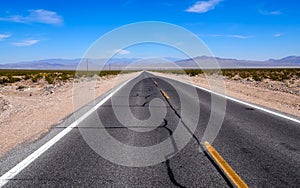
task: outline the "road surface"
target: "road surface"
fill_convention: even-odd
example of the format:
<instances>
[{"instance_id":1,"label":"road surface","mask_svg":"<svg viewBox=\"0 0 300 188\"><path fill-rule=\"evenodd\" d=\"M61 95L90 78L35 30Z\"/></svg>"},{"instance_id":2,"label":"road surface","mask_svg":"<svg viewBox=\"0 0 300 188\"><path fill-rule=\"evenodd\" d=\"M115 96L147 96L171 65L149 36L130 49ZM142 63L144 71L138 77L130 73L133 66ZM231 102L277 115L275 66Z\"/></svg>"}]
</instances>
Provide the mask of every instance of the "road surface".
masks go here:
<instances>
[{"instance_id":1,"label":"road surface","mask_svg":"<svg viewBox=\"0 0 300 188\"><path fill-rule=\"evenodd\" d=\"M113 97L116 101L109 99L79 125L73 129L12 179L6 183L4 187L228 187L235 186L234 182L228 176L221 166L209 152L201 152L199 143L203 135L211 114L211 93L197 88L198 102L187 92L183 97L178 95L178 91L183 93L189 91L192 86L173 80L156 76L147 72L143 72L115 93ZM300 187L300 124L286 119L227 99L225 117L221 129L217 137L211 145L243 181L250 187ZM128 146L147 147L166 141L169 149L175 153L165 156L165 160L151 166L133 167L140 161L159 158L158 156L149 154L145 156L142 154L133 152L123 153L124 161L131 162L132 166L119 165L104 158L93 150L84 139L81 133L82 130L106 132L118 141ZM184 126L195 114L194 107L200 103L200 113L195 113L199 120L195 133L186 132L191 138L184 148L176 153L177 145L171 138L177 126ZM133 121L126 115L129 108L134 116L141 121L146 120L151 116L149 106L154 99L160 99L162 105L154 105L158 112L164 113L162 109L166 109L162 124L152 126L134 124L128 127L119 121ZM115 116L114 110L127 111L121 119ZM129 100L129 107L116 104L116 102ZM180 105L183 101L189 107L182 109ZM104 127L98 125L98 118L100 119ZM55 129L64 129L59 126ZM179 115L184 113L186 117ZM162 152L167 148L162 148ZM100 145L104 143L95 143Z\"/></svg>"}]
</instances>

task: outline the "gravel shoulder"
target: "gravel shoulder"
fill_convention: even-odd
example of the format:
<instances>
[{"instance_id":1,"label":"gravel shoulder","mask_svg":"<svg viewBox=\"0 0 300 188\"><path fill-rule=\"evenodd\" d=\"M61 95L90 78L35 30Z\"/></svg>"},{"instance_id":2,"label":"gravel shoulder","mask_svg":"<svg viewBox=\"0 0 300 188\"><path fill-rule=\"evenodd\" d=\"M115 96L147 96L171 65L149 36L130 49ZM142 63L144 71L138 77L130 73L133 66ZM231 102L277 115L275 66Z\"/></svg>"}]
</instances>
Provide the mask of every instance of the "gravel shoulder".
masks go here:
<instances>
[{"instance_id":1,"label":"gravel shoulder","mask_svg":"<svg viewBox=\"0 0 300 188\"><path fill-rule=\"evenodd\" d=\"M272 81L268 80L260 81L255 81L250 79L246 79L236 78L231 79L224 77L217 79L223 79L226 87L226 95L228 96L262 106L287 114L300 118L300 80L293 81L293 85L288 82ZM209 89L211 89L204 75L198 75L191 77L187 75L180 74L160 73L154 73L161 76L168 77L177 80L181 80L187 82Z\"/></svg>"},{"instance_id":2,"label":"gravel shoulder","mask_svg":"<svg viewBox=\"0 0 300 188\"><path fill-rule=\"evenodd\" d=\"M54 85L50 85L43 80L36 83L26 81L22 81L12 84L4 86L0 86L0 157L20 144L26 142L33 142L49 131L53 126L62 122L64 118L80 108L94 99L102 95L110 90L120 83L136 76L139 73L130 73L116 76L96 77L91 80L87 79L83 79L75 86L81 88L82 92L79 93L82 94L89 93L88 97L83 98L79 103L73 104L73 81L63 82Z\"/></svg>"}]
</instances>

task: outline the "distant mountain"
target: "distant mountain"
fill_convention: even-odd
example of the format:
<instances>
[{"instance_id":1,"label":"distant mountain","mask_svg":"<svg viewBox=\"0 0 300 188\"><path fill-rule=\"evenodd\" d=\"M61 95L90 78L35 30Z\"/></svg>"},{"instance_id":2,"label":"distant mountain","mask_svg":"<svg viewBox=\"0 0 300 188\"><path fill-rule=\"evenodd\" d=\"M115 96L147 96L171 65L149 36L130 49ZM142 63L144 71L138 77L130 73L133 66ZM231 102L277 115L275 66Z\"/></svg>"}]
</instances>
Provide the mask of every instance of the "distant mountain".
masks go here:
<instances>
[{"instance_id":1,"label":"distant mountain","mask_svg":"<svg viewBox=\"0 0 300 188\"><path fill-rule=\"evenodd\" d=\"M275 65L279 64L280 65L285 64L283 65L290 66L300 66L300 57L298 56L289 56L281 59L275 60L277 59L269 59L268 62Z\"/></svg>"},{"instance_id":2,"label":"distant mountain","mask_svg":"<svg viewBox=\"0 0 300 188\"><path fill-rule=\"evenodd\" d=\"M0 64L0 68L3 69L46 69L65 70L75 70L80 61L80 59L45 59L47 60L30 61L14 63L4 64Z\"/></svg>"},{"instance_id":3,"label":"distant mountain","mask_svg":"<svg viewBox=\"0 0 300 188\"><path fill-rule=\"evenodd\" d=\"M176 63L178 66L188 68L186 67L194 68L192 67L197 67L199 65L204 68L214 68L214 61L218 63L219 67L224 68L253 68L258 67L256 68L269 67L300 67L300 56L293 56L287 57L280 59L274 60L276 59L272 59L265 61L261 61L241 60L225 58L220 58L216 57L216 58L205 56L199 56L201 57L197 57L190 59L178 61Z\"/></svg>"},{"instance_id":4,"label":"distant mountain","mask_svg":"<svg viewBox=\"0 0 300 188\"><path fill-rule=\"evenodd\" d=\"M91 69L99 69L99 67L101 67L106 63L106 59L94 59L84 60L80 59L81 58L71 59L60 59L56 58L58 59L49 59L33 61L29 61L23 62L4 64L0 64L0 69L44 69L49 70L47 69L58 70L75 70L78 68L87 69L87 63L90 70ZM115 58L117 59L110 59L107 63L105 68L109 68L110 64L116 66L121 65L123 66L138 60L137 58L128 59L126 58L119 59ZM83 61L80 65L81 60Z\"/></svg>"},{"instance_id":5,"label":"distant mountain","mask_svg":"<svg viewBox=\"0 0 300 188\"><path fill-rule=\"evenodd\" d=\"M168 57L163 59L151 59L129 58L116 58L110 59L107 63L105 59L96 59L82 60L82 64L80 58L72 59L49 59L6 64L0 64L0 69L26 69L69 70L74 70L78 69L85 70L88 68L90 70L109 69L113 70L120 69L158 69L195 68L204 68L215 68L213 65L217 62L220 68L259 68L266 67L264 68L279 67L300 67L300 56L290 56L280 59L271 59L264 61L259 61L241 60L235 59L204 56L201 56L190 59L180 60L177 58Z\"/></svg>"}]
</instances>

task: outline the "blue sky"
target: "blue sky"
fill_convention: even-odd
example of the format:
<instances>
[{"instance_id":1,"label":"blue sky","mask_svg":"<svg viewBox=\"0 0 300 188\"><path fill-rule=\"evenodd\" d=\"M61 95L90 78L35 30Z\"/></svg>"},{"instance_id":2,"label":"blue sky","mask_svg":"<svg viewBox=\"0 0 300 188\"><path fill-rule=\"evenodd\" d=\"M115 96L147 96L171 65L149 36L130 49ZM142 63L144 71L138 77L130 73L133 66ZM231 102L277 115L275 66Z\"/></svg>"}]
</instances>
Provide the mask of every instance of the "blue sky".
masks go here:
<instances>
[{"instance_id":1,"label":"blue sky","mask_svg":"<svg viewBox=\"0 0 300 188\"><path fill-rule=\"evenodd\" d=\"M76 1L54 0L0 0L0 63L5 63L52 58L77 58L82 56L92 43L104 34L123 25L143 21L162 21L182 26L199 36L207 45L215 56L240 59L261 60L272 58L280 58L291 55L300 55L300 2L295 0L206 0L202 1L188 0L168 1L156 0L149 1L135 0L116 0L106 1L92 0ZM127 57L149 56L149 46L147 52L142 48L136 51L121 51L120 56ZM157 52L163 55L161 47L153 46L153 56ZM170 50L166 50L165 57L177 56Z\"/></svg>"}]
</instances>

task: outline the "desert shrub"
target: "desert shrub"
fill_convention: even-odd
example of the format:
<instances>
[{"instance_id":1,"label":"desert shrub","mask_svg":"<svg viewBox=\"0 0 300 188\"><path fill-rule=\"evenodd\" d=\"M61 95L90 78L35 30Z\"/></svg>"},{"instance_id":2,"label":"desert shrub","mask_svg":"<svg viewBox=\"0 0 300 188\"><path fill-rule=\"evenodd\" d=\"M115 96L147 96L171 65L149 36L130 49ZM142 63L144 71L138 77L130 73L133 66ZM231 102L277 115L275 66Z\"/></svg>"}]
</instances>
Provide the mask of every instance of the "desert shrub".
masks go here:
<instances>
[{"instance_id":1,"label":"desert shrub","mask_svg":"<svg viewBox=\"0 0 300 188\"><path fill-rule=\"evenodd\" d=\"M25 80L33 79L31 78L33 77L27 74L25 74L24 79Z\"/></svg>"},{"instance_id":2,"label":"desert shrub","mask_svg":"<svg viewBox=\"0 0 300 188\"><path fill-rule=\"evenodd\" d=\"M63 72L60 77L61 80L64 81L69 80L71 77L72 76L68 74Z\"/></svg>"},{"instance_id":3,"label":"desert shrub","mask_svg":"<svg viewBox=\"0 0 300 188\"><path fill-rule=\"evenodd\" d=\"M54 84L54 77L51 73L49 76L49 74L45 76L45 80L49 83L47 84Z\"/></svg>"},{"instance_id":4,"label":"desert shrub","mask_svg":"<svg viewBox=\"0 0 300 188\"><path fill-rule=\"evenodd\" d=\"M17 88L17 90L22 90L26 88L27 88L27 87L23 85L19 85Z\"/></svg>"},{"instance_id":5,"label":"desert shrub","mask_svg":"<svg viewBox=\"0 0 300 188\"><path fill-rule=\"evenodd\" d=\"M38 80L38 78L37 77L33 77L31 78L32 82L36 83Z\"/></svg>"},{"instance_id":6,"label":"desert shrub","mask_svg":"<svg viewBox=\"0 0 300 188\"><path fill-rule=\"evenodd\" d=\"M282 76L282 80L286 80L289 79L289 75L287 74L283 74Z\"/></svg>"},{"instance_id":7,"label":"desert shrub","mask_svg":"<svg viewBox=\"0 0 300 188\"><path fill-rule=\"evenodd\" d=\"M120 74L121 71L114 70L112 71L102 71L99 73L97 74L101 77L111 75L116 75ZM95 73L94 71L93 76Z\"/></svg>"},{"instance_id":8,"label":"desert shrub","mask_svg":"<svg viewBox=\"0 0 300 188\"><path fill-rule=\"evenodd\" d=\"M239 73L239 76L242 78L248 78L249 76L250 75L246 72L242 71L243 72Z\"/></svg>"},{"instance_id":9,"label":"desert shrub","mask_svg":"<svg viewBox=\"0 0 300 188\"><path fill-rule=\"evenodd\" d=\"M5 78L0 78L0 84L4 84L8 82L7 81Z\"/></svg>"},{"instance_id":10,"label":"desert shrub","mask_svg":"<svg viewBox=\"0 0 300 188\"><path fill-rule=\"evenodd\" d=\"M43 78L44 77L40 74L38 74L34 76L33 75L32 80L34 83L39 81L39 80Z\"/></svg>"},{"instance_id":11,"label":"desert shrub","mask_svg":"<svg viewBox=\"0 0 300 188\"><path fill-rule=\"evenodd\" d=\"M189 76L194 76L198 75L196 71L191 71L187 74L189 74Z\"/></svg>"},{"instance_id":12,"label":"desert shrub","mask_svg":"<svg viewBox=\"0 0 300 188\"><path fill-rule=\"evenodd\" d=\"M271 80L277 81L281 81L281 77L277 74L272 74L270 77Z\"/></svg>"},{"instance_id":13,"label":"desert shrub","mask_svg":"<svg viewBox=\"0 0 300 188\"><path fill-rule=\"evenodd\" d=\"M233 76L237 75L237 72L236 71L224 70L222 71L222 75L230 78L235 77Z\"/></svg>"},{"instance_id":14,"label":"desert shrub","mask_svg":"<svg viewBox=\"0 0 300 188\"><path fill-rule=\"evenodd\" d=\"M186 74L190 76L195 76L203 73L203 71L198 69L191 69L189 70L185 70Z\"/></svg>"},{"instance_id":15,"label":"desert shrub","mask_svg":"<svg viewBox=\"0 0 300 188\"><path fill-rule=\"evenodd\" d=\"M98 74L100 77L107 76L107 72L102 71Z\"/></svg>"},{"instance_id":16,"label":"desert shrub","mask_svg":"<svg viewBox=\"0 0 300 188\"><path fill-rule=\"evenodd\" d=\"M7 78L6 82L9 83L13 83L17 82L21 80L20 78L16 78L11 75L8 75Z\"/></svg>"},{"instance_id":17,"label":"desert shrub","mask_svg":"<svg viewBox=\"0 0 300 188\"><path fill-rule=\"evenodd\" d=\"M254 74L252 78L256 81L262 81L264 79L260 76L255 74L255 76Z\"/></svg>"}]
</instances>

